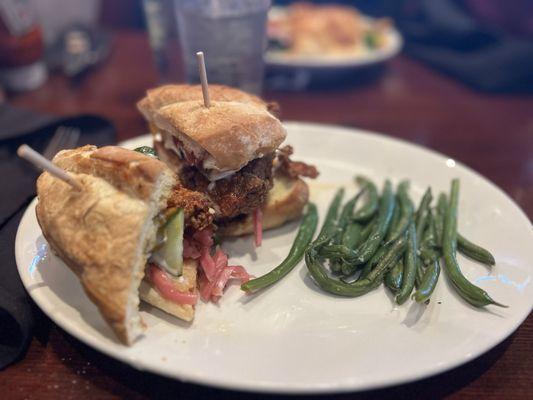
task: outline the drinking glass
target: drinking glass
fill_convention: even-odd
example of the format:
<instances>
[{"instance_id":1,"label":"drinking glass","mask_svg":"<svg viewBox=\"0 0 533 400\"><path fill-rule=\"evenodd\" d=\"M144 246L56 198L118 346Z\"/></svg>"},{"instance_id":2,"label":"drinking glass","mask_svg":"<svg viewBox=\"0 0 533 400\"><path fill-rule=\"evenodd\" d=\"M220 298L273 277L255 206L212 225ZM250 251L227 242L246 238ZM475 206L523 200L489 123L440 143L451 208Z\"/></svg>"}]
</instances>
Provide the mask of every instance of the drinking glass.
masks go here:
<instances>
[{"instance_id":1,"label":"drinking glass","mask_svg":"<svg viewBox=\"0 0 533 400\"><path fill-rule=\"evenodd\" d=\"M249 93L260 94L262 87L264 71L264 63L263 56L266 46L266 29L267 13L271 4L271 0L175 0L175 7L178 30L184 66L185 80L190 83L199 83L199 75L196 56L197 51L204 51L208 81L212 83L218 83L239 88Z\"/></svg>"}]
</instances>

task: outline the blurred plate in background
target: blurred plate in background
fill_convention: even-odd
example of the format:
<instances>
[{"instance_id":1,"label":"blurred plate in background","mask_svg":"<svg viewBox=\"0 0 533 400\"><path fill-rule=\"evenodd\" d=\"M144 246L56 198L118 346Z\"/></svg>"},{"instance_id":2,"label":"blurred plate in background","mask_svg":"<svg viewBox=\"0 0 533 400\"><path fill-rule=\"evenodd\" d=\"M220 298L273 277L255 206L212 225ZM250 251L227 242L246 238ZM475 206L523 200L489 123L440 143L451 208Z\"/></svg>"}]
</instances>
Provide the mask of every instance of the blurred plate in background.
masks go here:
<instances>
[{"instance_id":1,"label":"blurred plate in background","mask_svg":"<svg viewBox=\"0 0 533 400\"><path fill-rule=\"evenodd\" d=\"M324 54L314 55L294 54L286 50L269 47L265 55L265 61L268 67L282 67L292 69L326 69L330 70L335 69L352 69L374 65L382 63L392 58L400 52L403 44L403 40L401 35L392 24L383 34L384 40L382 48L368 49L356 49L353 53L339 54ZM269 22L278 17L286 12L285 8L279 7L273 7L269 13ZM364 22L371 24L374 20L369 17L360 17Z\"/></svg>"}]
</instances>

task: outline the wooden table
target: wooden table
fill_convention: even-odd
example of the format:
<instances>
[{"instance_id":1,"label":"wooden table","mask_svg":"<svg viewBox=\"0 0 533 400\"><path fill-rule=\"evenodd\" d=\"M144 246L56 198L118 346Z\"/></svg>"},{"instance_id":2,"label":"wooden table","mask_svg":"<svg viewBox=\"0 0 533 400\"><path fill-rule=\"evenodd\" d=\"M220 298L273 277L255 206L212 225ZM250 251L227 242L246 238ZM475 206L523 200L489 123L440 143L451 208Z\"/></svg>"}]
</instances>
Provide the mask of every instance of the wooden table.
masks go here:
<instances>
[{"instance_id":1,"label":"wooden table","mask_svg":"<svg viewBox=\"0 0 533 400\"><path fill-rule=\"evenodd\" d=\"M284 119L330 123L369 129L408 140L447 154L483 174L507 192L525 211L529 217L533 217L533 96L523 97L477 93L413 60L400 56L391 63L380 79L357 88L318 92L296 93L268 92L265 97L278 101L282 108ZM76 399L104 399L122 397L133 399L151 397L209 398L222 395L226 398L257 398L252 395L220 391L195 385L183 384L138 371L102 355L77 341L42 316L36 336L23 360L0 373L0 392L3 398ZM11 98L12 104L46 112L64 115L92 113L107 117L117 126L119 140L145 133L146 127L134 105L147 88L156 85L156 77L147 40L141 32L118 32L114 39L114 49L109 60L76 86L62 77L54 74L41 89ZM531 314L524 324L508 339L481 357L457 369L422 381L383 390L337 396L345 399L374 398L458 398L511 399L532 398L533 372L533 318Z\"/></svg>"}]
</instances>

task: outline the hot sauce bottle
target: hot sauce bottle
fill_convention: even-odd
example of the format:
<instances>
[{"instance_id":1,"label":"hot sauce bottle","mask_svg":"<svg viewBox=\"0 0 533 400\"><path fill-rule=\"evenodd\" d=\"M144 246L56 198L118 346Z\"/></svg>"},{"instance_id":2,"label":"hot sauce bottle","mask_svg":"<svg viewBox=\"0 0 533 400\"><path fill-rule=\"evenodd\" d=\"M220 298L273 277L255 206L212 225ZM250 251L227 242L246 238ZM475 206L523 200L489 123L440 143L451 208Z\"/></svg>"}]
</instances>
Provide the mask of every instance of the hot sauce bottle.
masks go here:
<instances>
[{"instance_id":1,"label":"hot sauce bottle","mask_svg":"<svg viewBox=\"0 0 533 400\"><path fill-rule=\"evenodd\" d=\"M47 79L47 71L43 59L44 47L42 30L36 19L35 15L28 0L0 0L0 84L9 91L22 91L36 89Z\"/></svg>"}]
</instances>

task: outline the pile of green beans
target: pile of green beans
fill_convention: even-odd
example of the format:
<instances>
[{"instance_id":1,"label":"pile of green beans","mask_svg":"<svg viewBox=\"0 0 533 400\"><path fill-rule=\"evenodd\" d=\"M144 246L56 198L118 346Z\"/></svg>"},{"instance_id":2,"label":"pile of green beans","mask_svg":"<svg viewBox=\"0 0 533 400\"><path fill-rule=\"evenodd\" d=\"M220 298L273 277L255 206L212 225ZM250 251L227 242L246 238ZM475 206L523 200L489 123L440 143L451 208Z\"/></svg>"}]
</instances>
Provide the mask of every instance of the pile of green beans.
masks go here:
<instances>
[{"instance_id":1,"label":"pile of green beans","mask_svg":"<svg viewBox=\"0 0 533 400\"><path fill-rule=\"evenodd\" d=\"M419 303L428 303L438 282L442 265L456 292L467 302L476 307L483 307L490 304L501 306L484 291L467 280L461 272L456 256L457 250L467 257L490 266L495 265L495 259L489 251L473 243L457 232L457 212L459 197L459 180L453 179L451 186L450 195L440 194L436 206L432 207L433 196L430 187L426 190L416 210L409 194L409 181L401 181L394 192L391 182L387 180L380 194L375 184L367 178L357 177L356 182L362 189L343 205L344 188L338 190L330 205L318 237L310 244L305 252L305 260L308 271L316 285L327 292L341 296L357 297L377 288L383 283L395 296L397 304L404 304L410 297ZM358 209L358 201L365 197L365 203Z\"/></svg>"}]
</instances>

